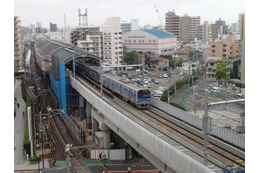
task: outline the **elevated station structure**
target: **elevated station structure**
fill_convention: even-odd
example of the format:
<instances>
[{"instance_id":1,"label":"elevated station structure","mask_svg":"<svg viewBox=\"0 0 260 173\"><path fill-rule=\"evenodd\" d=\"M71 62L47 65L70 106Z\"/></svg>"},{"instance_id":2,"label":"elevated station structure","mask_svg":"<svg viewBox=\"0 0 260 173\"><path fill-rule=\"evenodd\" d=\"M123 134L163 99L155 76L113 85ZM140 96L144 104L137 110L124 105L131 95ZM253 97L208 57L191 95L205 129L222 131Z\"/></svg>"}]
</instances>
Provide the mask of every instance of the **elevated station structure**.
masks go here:
<instances>
[{"instance_id":1,"label":"elevated station structure","mask_svg":"<svg viewBox=\"0 0 260 173\"><path fill-rule=\"evenodd\" d=\"M66 76L66 70L65 65L69 62L73 60L73 58L77 59L78 58L88 57L92 59L98 63L100 60L100 58L89 53L79 48L76 48L72 45L50 40L37 40L34 42L30 42L33 50L33 56L35 64L37 71L42 72L43 76L50 86L57 99L58 108L64 110L63 117L66 118L67 104L72 105L70 98L67 94L71 93L71 88L68 76Z\"/></svg>"}]
</instances>

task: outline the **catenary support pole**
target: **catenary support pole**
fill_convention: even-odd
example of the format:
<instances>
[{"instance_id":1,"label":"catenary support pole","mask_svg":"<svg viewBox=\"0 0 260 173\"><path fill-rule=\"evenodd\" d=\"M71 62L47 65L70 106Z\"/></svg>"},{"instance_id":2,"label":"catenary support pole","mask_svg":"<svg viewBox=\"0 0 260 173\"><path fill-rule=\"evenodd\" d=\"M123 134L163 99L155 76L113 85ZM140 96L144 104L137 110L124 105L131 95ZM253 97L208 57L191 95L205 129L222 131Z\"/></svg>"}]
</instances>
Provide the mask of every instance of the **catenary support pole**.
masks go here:
<instances>
[{"instance_id":1,"label":"catenary support pole","mask_svg":"<svg viewBox=\"0 0 260 173\"><path fill-rule=\"evenodd\" d=\"M208 153L207 149L208 141L208 92L205 92L205 112L203 116L203 124L204 140L204 166L207 166L207 159Z\"/></svg>"}]
</instances>

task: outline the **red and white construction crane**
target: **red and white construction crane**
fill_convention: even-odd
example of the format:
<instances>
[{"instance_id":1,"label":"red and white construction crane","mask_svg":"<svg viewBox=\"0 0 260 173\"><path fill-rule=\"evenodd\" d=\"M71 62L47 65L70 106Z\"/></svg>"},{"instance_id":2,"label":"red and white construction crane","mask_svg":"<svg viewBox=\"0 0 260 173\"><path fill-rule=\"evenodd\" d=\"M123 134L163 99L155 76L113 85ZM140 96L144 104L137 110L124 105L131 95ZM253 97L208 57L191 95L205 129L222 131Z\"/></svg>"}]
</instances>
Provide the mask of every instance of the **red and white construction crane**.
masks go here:
<instances>
[{"instance_id":1,"label":"red and white construction crane","mask_svg":"<svg viewBox=\"0 0 260 173\"><path fill-rule=\"evenodd\" d=\"M154 5L155 8L158 15L159 20L162 27L162 30L166 30L164 28L164 26L162 22L161 18L156 5Z\"/></svg>"}]
</instances>

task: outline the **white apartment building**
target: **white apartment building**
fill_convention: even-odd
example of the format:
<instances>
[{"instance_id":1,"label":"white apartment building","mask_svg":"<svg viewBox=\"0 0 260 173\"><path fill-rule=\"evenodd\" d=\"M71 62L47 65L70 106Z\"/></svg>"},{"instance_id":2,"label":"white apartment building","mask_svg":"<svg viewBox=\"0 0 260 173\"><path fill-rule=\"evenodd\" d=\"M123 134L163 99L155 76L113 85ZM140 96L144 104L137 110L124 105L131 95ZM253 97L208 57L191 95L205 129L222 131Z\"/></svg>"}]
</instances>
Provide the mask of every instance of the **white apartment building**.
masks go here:
<instances>
[{"instance_id":1,"label":"white apartment building","mask_svg":"<svg viewBox=\"0 0 260 173\"><path fill-rule=\"evenodd\" d=\"M22 36L20 22L21 22L17 16L14 16L14 66L15 70L20 70L24 68L23 65L24 57L23 59L24 48Z\"/></svg>"},{"instance_id":2,"label":"white apartment building","mask_svg":"<svg viewBox=\"0 0 260 173\"><path fill-rule=\"evenodd\" d=\"M82 26L71 30L70 35L71 43L97 56L102 58L102 47L103 49L102 42L102 32L100 32L100 28L97 26Z\"/></svg>"},{"instance_id":3,"label":"white apartment building","mask_svg":"<svg viewBox=\"0 0 260 173\"><path fill-rule=\"evenodd\" d=\"M77 43L78 47L82 48L89 52L90 53L91 53L99 57L102 57L101 52L101 44L102 36L100 35L87 35L86 38L86 40L78 40Z\"/></svg>"},{"instance_id":4,"label":"white apartment building","mask_svg":"<svg viewBox=\"0 0 260 173\"><path fill-rule=\"evenodd\" d=\"M113 17L109 19L104 23L100 26L100 31L102 32L103 42L103 59L108 62L109 65L114 65L121 64L121 62L123 59L123 52L122 33L120 22L120 17Z\"/></svg>"},{"instance_id":5,"label":"white apartment building","mask_svg":"<svg viewBox=\"0 0 260 173\"><path fill-rule=\"evenodd\" d=\"M146 29L142 30L135 30L128 33L124 34L123 39L124 45L126 49L126 53L134 50L136 51L147 52L155 53L157 56L162 54L166 55L171 54L177 49L177 37L173 34L161 30L155 29Z\"/></svg>"}]
</instances>

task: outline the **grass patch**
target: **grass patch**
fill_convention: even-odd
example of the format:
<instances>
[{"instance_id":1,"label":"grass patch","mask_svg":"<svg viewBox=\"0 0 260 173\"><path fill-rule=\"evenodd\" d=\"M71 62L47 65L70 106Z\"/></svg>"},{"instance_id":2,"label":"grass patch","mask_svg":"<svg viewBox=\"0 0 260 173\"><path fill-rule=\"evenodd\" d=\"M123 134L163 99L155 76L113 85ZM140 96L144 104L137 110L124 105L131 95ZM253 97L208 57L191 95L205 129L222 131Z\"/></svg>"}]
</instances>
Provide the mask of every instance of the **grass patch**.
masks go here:
<instances>
[{"instance_id":1,"label":"grass patch","mask_svg":"<svg viewBox=\"0 0 260 173\"><path fill-rule=\"evenodd\" d=\"M30 147L29 135L28 118L27 113L27 109L26 109L25 120L25 129L24 136L23 147L25 151L26 149L26 154L31 154ZM24 100L26 103L26 108L28 107L31 106L31 98L27 92L26 93L26 88L25 84L24 79L25 78L21 77L20 78L22 82L21 81L22 96Z\"/></svg>"},{"instance_id":2,"label":"grass patch","mask_svg":"<svg viewBox=\"0 0 260 173\"><path fill-rule=\"evenodd\" d=\"M172 102L170 102L171 105L183 110L186 111L186 109L182 106L179 104Z\"/></svg>"}]
</instances>

